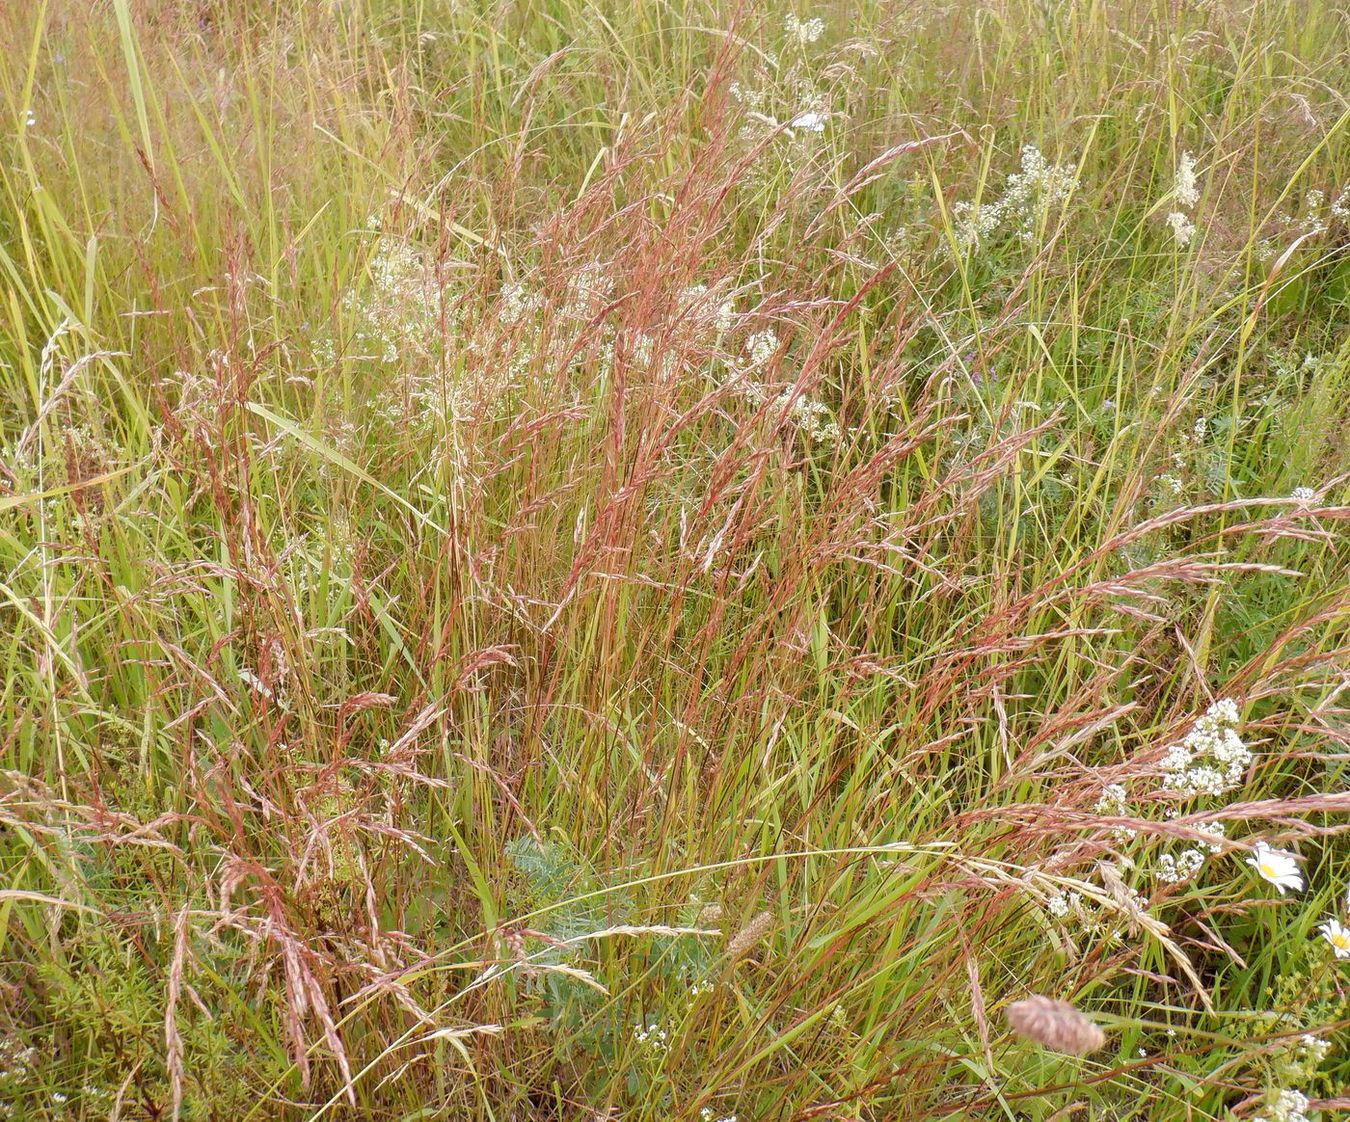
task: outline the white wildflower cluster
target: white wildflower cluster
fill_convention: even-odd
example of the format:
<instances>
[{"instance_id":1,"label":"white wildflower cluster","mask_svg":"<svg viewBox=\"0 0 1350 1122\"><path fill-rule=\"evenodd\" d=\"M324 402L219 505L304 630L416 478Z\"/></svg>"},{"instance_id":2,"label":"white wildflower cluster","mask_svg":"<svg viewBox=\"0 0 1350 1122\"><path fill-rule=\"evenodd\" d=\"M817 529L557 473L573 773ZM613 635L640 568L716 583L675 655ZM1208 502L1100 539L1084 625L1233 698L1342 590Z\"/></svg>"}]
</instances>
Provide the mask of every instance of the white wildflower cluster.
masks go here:
<instances>
[{"instance_id":1,"label":"white wildflower cluster","mask_svg":"<svg viewBox=\"0 0 1350 1122\"><path fill-rule=\"evenodd\" d=\"M1280 234L1260 239L1257 244L1256 255L1261 262L1269 261L1280 251L1282 246L1295 240L1316 238L1326 234L1334 225L1350 225L1350 185L1346 185L1327 202L1327 194L1317 188L1304 193L1302 215L1284 214L1278 220Z\"/></svg>"},{"instance_id":2,"label":"white wildflower cluster","mask_svg":"<svg viewBox=\"0 0 1350 1122\"><path fill-rule=\"evenodd\" d=\"M1193 155L1188 151L1184 151L1177 168L1174 185L1173 198L1179 206L1188 209L1193 208L1199 200L1199 192Z\"/></svg>"},{"instance_id":3,"label":"white wildflower cluster","mask_svg":"<svg viewBox=\"0 0 1350 1122\"><path fill-rule=\"evenodd\" d=\"M32 1072L34 1063L38 1058L38 1052L32 1047L23 1047L13 1038L0 1039L0 1083L24 1081Z\"/></svg>"},{"instance_id":4,"label":"white wildflower cluster","mask_svg":"<svg viewBox=\"0 0 1350 1122\"><path fill-rule=\"evenodd\" d=\"M368 283L348 289L341 302L349 322L348 356L394 367L395 376L385 384L376 413L395 425L413 424L435 436L445 429L447 421L480 412L505 408L510 401L506 391L524 376L530 355L527 345L515 349L509 361L500 361L480 337L465 337L455 303L431 256L408 241L382 233L368 267ZM508 284L501 290L496 324L508 328L522 322L541 305L522 285ZM475 361L455 365L451 375L440 358L451 339L466 347ZM337 353L332 339L320 338L315 343L315 357L322 365L332 361ZM379 229L378 215L372 215L367 225ZM408 416L409 403L416 407L416 414Z\"/></svg>"},{"instance_id":5,"label":"white wildflower cluster","mask_svg":"<svg viewBox=\"0 0 1350 1122\"><path fill-rule=\"evenodd\" d=\"M1222 850L1224 841L1227 835L1226 824L1221 821L1214 821L1196 826L1197 830L1214 840L1204 844L1210 854L1218 855Z\"/></svg>"},{"instance_id":6,"label":"white wildflower cluster","mask_svg":"<svg viewBox=\"0 0 1350 1122\"><path fill-rule=\"evenodd\" d=\"M1307 1114L1308 1100L1304 1093L1289 1089L1282 1089L1273 1093L1268 1099L1266 1106L1260 1114L1253 1117L1252 1122L1310 1122Z\"/></svg>"},{"instance_id":7,"label":"white wildflower cluster","mask_svg":"<svg viewBox=\"0 0 1350 1122\"><path fill-rule=\"evenodd\" d=\"M1331 218L1335 221L1342 224L1350 223L1350 185L1343 187L1331 204L1330 209Z\"/></svg>"},{"instance_id":8,"label":"white wildflower cluster","mask_svg":"<svg viewBox=\"0 0 1350 1122\"><path fill-rule=\"evenodd\" d=\"M820 109L812 109L801 113L791 119L788 126L789 131L805 131L819 134L823 132L829 117L827 112Z\"/></svg>"},{"instance_id":9,"label":"white wildflower cluster","mask_svg":"<svg viewBox=\"0 0 1350 1122\"><path fill-rule=\"evenodd\" d=\"M801 46L811 45L817 42L825 31L825 24L822 18L815 17L803 20L790 13L785 19L785 29L788 37Z\"/></svg>"},{"instance_id":10,"label":"white wildflower cluster","mask_svg":"<svg viewBox=\"0 0 1350 1122\"><path fill-rule=\"evenodd\" d=\"M749 89L738 82L733 82L728 87L732 99L746 108L755 127L749 127L746 135L749 140L763 134L763 130L774 130L780 126L778 118L765 111L764 105L768 96L763 89ZM808 107L794 112L787 120L787 136L794 136L800 132L823 132L830 117L828 109L821 99L808 89L802 89Z\"/></svg>"},{"instance_id":11,"label":"white wildflower cluster","mask_svg":"<svg viewBox=\"0 0 1350 1122\"><path fill-rule=\"evenodd\" d=\"M730 384L734 391L757 410L769 406L786 415L787 421L812 443L818 445L834 444L840 437L840 428L827 406L792 386L781 389L754 379L754 373L767 365L779 349L779 337L770 328L754 333L746 340L744 357Z\"/></svg>"},{"instance_id":12,"label":"white wildflower cluster","mask_svg":"<svg viewBox=\"0 0 1350 1122\"><path fill-rule=\"evenodd\" d=\"M511 327L519 323L529 315L539 310L540 304L538 297L532 294L522 283L510 282L502 286L499 296L498 318L504 326Z\"/></svg>"},{"instance_id":13,"label":"white wildflower cluster","mask_svg":"<svg viewBox=\"0 0 1350 1122\"><path fill-rule=\"evenodd\" d=\"M1027 243L1034 239L1038 225L1051 210L1067 202L1076 183L1073 166L1052 164L1034 145L1022 148L1020 171L1008 175L1002 197L989 203L956 202L951 210L955 221L955 240L962 250L976 249L1003 230L1012 229L1020 240Z\"/></svg>"},{"instance_id":14,"label":"white wildflower cluster","mask_svg":"<svg viewBox=\"0 0 1350 1122\"><path fill-rule=\"evenodd\" d=\"M421 254L405 242L391 237L382 237L369 265L370 283L366 290L350 289L343 295L343 308L354 320L352 340L360 358L372 358L390 365L414 353L425 355L430 340L443 338L441 327L442 292L434 270Z\"/></svg>"},{"instance_id":15,"label":"white wildflower cluster","mask_svg":"<svg viewBox=\"0 0 1350 1122\"><path fill-rule=\"evenodd\" d=\"M1168 214L1166 220L1178 245L1184 248L1190 244L1196 231L1196 227L1186 213L1179 211L1173 211Z\"/></svg>"},{"instance_id":16,"label":"white wildflower cluster","mask_svg":"<svg viewBox=\"0 0 1350 1122\"><path fill-rule=\"evenodd\" d=\"M1094 813L1104 816L1119 817L1128 815L1127 794L1125 787L1117 782L1105 786L1094 807ZM1137 830L1131 827L1114 827L1111 832L1112 837L1119 841L1129 840L1137 835Z\"/></svg>"},{"instance_id":17,"label":"white wildflower cluster","mask_svg":"<svg viewBox=\"0 0 1350 1122\"><path fill-rule=\"evenodd\" d=\"M1194 878L1203 866L1206 856L1203 850L1196 848L1189 848L1176 855L1167 852L1160 855L1158 863L1158 877L1166 883L1173 884L1184 883Z\"/></svg>"},{"instance_id":18,"label":"white wildflower cluster","mask_svg":"<svg viewBox=\"0 0 1350 1122\"><path fill-rule=\"evenodd\" d=\"M635 1040L655 1052L663 1052L668 1050L668 1033L658 1024L654 1022L645 1026L638 1024L633 1026L633 1035Z\"/></svg>"},{"instance_id":19,"label":"white wildflower cluster","mask_svg":"<svg viewBox=\"0 0 1350 1122\"><path fill-rule=\"evenodd\" d=\"M769 109L770 96L768 90L748 87L735 80L727 87L731 98L746 110L739 134L744 142L758 144L768 134L780 131L784 139L798 141L797 149L813 137L823 134L831 115L828 95L820 90L808 77L798 75L784 83L784 88L774 95L774 109L783 113L781 118ZM776 148L771 152L766 150L755 160L743 182L749 187L763 186L781 165L781 159L792 149Z\"/></svg>"},{"instance_id":20,"label":"white wildflower cluster","mask_svg":"<svg viewBox=\"0 0 1350 1122\"><path fill-rule=\"evenodd\" d=\"M767 93L762 89L745 87L739 80L733 80L728 87L728 91L732 99L752 113L763 113Z\"/></svg>"},{"instance_id":21,"label":"white wildflower cluster","mask_svg":"<svg viewBox=\"0 0 1350 1122\"><path fill-rule=\"evenodd\" d=\"M596 261L582 265L571 278L568 285L567 301L563 308L563 313L571 318L588 320L595 316L612 297L615 285L613 278L605 267Z\"/></svg>"},{"instance_id":22,"label":"white wildflower cluster","mask_svg":"<svg viewBox=\"0 0 1350 1122\"><path fill-rule=\"evenodd\" d=\"M405 401L411 401L418 409L412 421L431 439L439 441L449 425L455 421L501 415L513 402L513 391L525 383L536 360L545 303L541 295L520 281L509 281L499 289L493 315L482 320L480 333L462 333L458 340L469 360L449 366L442 364L405 364L400 367L401 382L391 383L385 398L389 419L401 422ZM594 270L585 266L567 289L565 315L584 317ZM428 328L438 339L444 331L439 313L435 323ZM506 355L501 351L506 340Z\"/></svg>"},{"instance_id":23,"label":"white wildflower cluster","mask_svg":"<svg viewBox=\"0 0 1350 1122\"><path fill-rule=\"evenodd\" d=\"M1190 796L1218 796L1239 786L1253 756L1237 734L1239 715L1237 703L1230 699L1221 699L1210 706L1180 743L1169 748L1162 762L1164 788ZM1180 885L1197 878L1209 857L1223 851L1227 828L1222 821L1213 820L1192 826L1203 838L1158 853L1152 864L1152 871L1163 884ZM1122 783L1105 784L1093 808L1098 815L1115 818L1130 815L1128 791ZM1110 835L1119 843L1138 836L1137 829L1114 825ZM1063 918L1069 909L1052 903L1049 909L1056 918ZM1168 817L1177 817L1180 812L1174 808L1168 811Z\"/></svg>"},{"instance_id":24,"label":"white wildflower cluster","mask_svg":"<svg viewBox=\"0 0 1350 1122\"><path fill-rule=\"evenodd\" d=\"M1084 936L1113 943L1119 942L1124 934L1122 926L1136 933L1149 913L1148 901L1135 889L1126 883L1120 866L1113 862L1098 862L1097 872L1102 882L1101 886L1088 893L1071 890L1059 890L1043 898L1043 907L1048 916L1056 922L1062 932L1076 931Z\"/></svg>"},{"instance_id":25,"label":"white wildflower cluster","mask_svg":"<svg viewBox=\"0 0 1350 1122\"><path fill-rule=\"evenodd\" d=\"M1331 1051L1331 1042L1310 1033L1303 1033L1284 1054L1273 1056L1275 1076L1284 1084L1299 1083L1314 1077L1319 1067ZM1253 1122L1309 1122L1308 1110L1309 1102L1305 1093L1293 1087L1283 1086L1268 1090L1262 1111L1253 1117Z\"/></svg>"},{"instance_id":26,"label":"white wildflower cluster","mask_svg":"<svg viewBox=\"0 0 1350 1122\"><path fill-rule=\"evenodd\" d=\"M711 980L705 978L694 982L688 986L688 1000L690 1004L695 1003L699 997L705 994L713 992L715 985Z\"/></svg>"},{"instance_id":27,"label":"white wildflower cluster","mask_svg":"<svg viewBox=\"0 0 1350 1122\"><path fill-rule=\"evenodd\" d=\"M797 393L790 387L777 394L752 381L742 391L742 395L757 408L771 402L777 409L787 409L787 418L812 444L833 444L840 436L840 427L826 406L803 393Z\"/></svg>"},{"instance_id":28,"label":"white wildflower cluster","mask_svg":"<svg viewBox=\"0 0 1350 1122\"><path fill-rule=\"evenodd\" d=\"M840 435L840 429L827 406L789 387L777 393L758 383L747 383L740 392L756 409L771 403L777 410L786 410L787 418L812 444L825 445L836 443Z\"/></svg>"},{"instance_id":29,"label":"white wildflower cluster","mask_svg":"<svg viewBox=\"0 0 1350 1122\"><path fill-rule=\"evenodd\" d=\"M1189 151L1184 151L1176 171L1172 193L1172 199L1177 208L1167 215L1166 222L1171 228L1177 244L1183 248L1189 245L1195 234L1196 228L1188 212L1193 209L1199 199L1199 193L1194 158Z\"/></svg>"},{"instance_id":30,"label":"white wildflower cluster","mask_svg":"<svg viewBox=\"0 0 1350 1122\"><path fill-rule=\"evenodd\" d=\"M700 1122L737 1122L737 1117L735 1114L718 1117L715 1112L711 1107L703 1107L700 1111L699 1116Z\"/></svg>"},{"instance_id":31,"label":"white wildflower cluster","mask_svg":"<svg viewBox=\"0 0 1350 1122\"><path fill-rule=\"evenodd\" d=\"M1167 787L1190 796L1201 794L1219 796L1241 785L1245 771L1252 763L1252 756L1236 731L1239 718L1236 704L1230 699L1223 699L1214 703L1198 721L1181 743L1171 747L1161 762Z\"/></svg>"},{"instance_id":32,"label":"white wildflower cluster","mask_svg":"<svg viewBox=\"0 0 1350 1122\"><path fill-rule=\"evenodd\" d=\"M1199 831L1213 838L1212 842L1190 846L1177 853L1163 852L1158 859L1158 875L1160 880L1170 884L1180 884L1192 880L1201 870L1208 856L1222 852L1222 842L1226 835L1226 828L1224 822L1212 822L1196 827Z\"/></svg>"},{"instance_id":33,"label":"white wildflower cluster","mask_svg":"<svg viewBox=\"0 0 1350 1122\"><path fill-rule=\"evenodd\" d=\"M746 342L746 368L752 370L763 366L771 360L778 350L779 342L777 335L771 330L766 329L752 334Z\"/></svg>"},{"instance_id":34,"label":"white wildflower cluster","mask_svg":"<svg viewBox=\"0 0 1350 1122\"><path fill-rule=\"evenodd\" d=\"M1315 501L1317 497L1317 493L1315 489L1307 486L1298 486L1292 491L1291 498L1301 504L1309 504Z\"/></svg>"},{"instance_id":35,"label":"white wildflower cluster","mask_svg":"<svg viewBox=\"0 0 1350 1122\"><path fill-rule=\"evenodd\" d=\"M838 441L840 434L839 425L825 405L801 395L792 400L789 410L792 420L811 442L820 445L832 445Z\"/></svg>"},{"instance_id":36,"label":"white wildflower cluster","mask_svg":"<svg viewBox=\"0 0 1350 1122\"><path fill-rule=\"evenodd\" d=\"M653 360L656 342L648 333L638 333L632 338L630 353L630 358L633 363L640 366L648 366Z\"/></svg>"},{"instance_id":37,"label":"white wildflower cluster","mask_svg":"<svg viewBox=\"0 0 1350 1122\"><path fill-rule=\"evenodd\" d=\"M736 322L735 301L729 297L718 301L711 316L707 317L704 309L711 299L711 294L707 285L699 283L688 287L683 292L683 303L695 317L707 318L713 333L720 336L730 331Z\"/></svg>"},{"instance_id":38,"label":"white wildflower cluster","mask_svg":"<svg viewBox=\"0 0 1350 1122\"><path fill-rule=\"evenodd\" d=\"M881 247L884 257L891 260L896 260L908 257L914 248L915 240L914 232L911 226L901 224L894 226L883 235Z\"/></svg>"},{"instance_id":39,"label":"white wildflower cluster","mask_svg":"<svg viewBox=\"0 0 1350 1122\"><path fill-rule=\"evenodd\" d=\"M661 379L668 380L676 374L679 365L680 357L677 349L671 346L661 345L661 341L644 332L637 332L630 338L626 359L634 366L653 372Z\"/></svg>"},{"instance_id":40,"label":"white wildflower cluster","mask_svg":"<svg viewBox=\"0 0 1350 1122\"><path fill-rule=\"evenodd\" d=\"M1059 920L1067 919L1071 915L1083 915L1083 909L1082 896L1076 892L1057 892L1052 894L1047 898L1045 907L1048 914L1052 917Z\"/></svg>"},{"instance_id":41,"label":"white wildflower cluster","mask_svg":"<svg viewBox=\"0 0 1350 1122\"><path fill-rule=\"evenodd\" d=\"M1122 815L1126 813L1127 794L1124 785L1117 783L1106 785L1094 808L1096 813L1104 815Z\"/></svg>"},{"instance_id":42,"label":"white wildflower cluster","mask_svg":"<svg viewBox=\"0 0 1350 1122\"><path fill-rule=\"evenodd\" d=\"M1306 1033L1300 1036L1298 1044L1299 1059L1315 1066L1324 1061L1331 1051L1331 1042L1313 1034Z\"/></svg>"}]
</instances>

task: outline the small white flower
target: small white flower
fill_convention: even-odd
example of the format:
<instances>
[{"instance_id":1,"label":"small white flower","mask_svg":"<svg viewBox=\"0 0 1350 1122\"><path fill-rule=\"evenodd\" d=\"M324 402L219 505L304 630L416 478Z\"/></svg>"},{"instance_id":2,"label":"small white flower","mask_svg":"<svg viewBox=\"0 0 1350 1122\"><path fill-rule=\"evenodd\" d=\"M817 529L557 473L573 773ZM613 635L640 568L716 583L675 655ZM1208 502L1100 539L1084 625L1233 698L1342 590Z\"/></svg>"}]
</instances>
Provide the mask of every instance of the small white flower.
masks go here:
<instances>
[{"instance_id":1,"label":"small white flower","mask_svg":"<svg viewBox=\"0 0 1350 1122\"><path fill-rule=\"evenodd\" d=\"M1350 928L1334 918L1330 918L1319 926L1318 929L1332 948L1337 959L1350 959Z\"/></svg>"},{"instance_id":2,"label":"small white flower","mask_svg":"<svg viewBox=\"0 0 1350 1122\"><path fill-rule=\"evenodd\" d=\"M1251 857L1247 858L1247 863L1253 866L1264 880L1273 885L1283 894L1287 890L1301 891L1304 886L1303 877L1297 866L1297 857L1289 852L1270 848L1265 842L1258 842Z\"/></svg>"},{"instance_id":3,"label":"small white flower","mask_svg":"<svg viewBox=\"0 0 1350 1122\"><path fill-rule=\"evenodd\" d=\"M1310 503L1316 499L1317 495L1316 491L1312 488L1305 486L1298 486L1293 491L1291 497L1298 502L1304 504Z\"/></svg>"}]
</instances>

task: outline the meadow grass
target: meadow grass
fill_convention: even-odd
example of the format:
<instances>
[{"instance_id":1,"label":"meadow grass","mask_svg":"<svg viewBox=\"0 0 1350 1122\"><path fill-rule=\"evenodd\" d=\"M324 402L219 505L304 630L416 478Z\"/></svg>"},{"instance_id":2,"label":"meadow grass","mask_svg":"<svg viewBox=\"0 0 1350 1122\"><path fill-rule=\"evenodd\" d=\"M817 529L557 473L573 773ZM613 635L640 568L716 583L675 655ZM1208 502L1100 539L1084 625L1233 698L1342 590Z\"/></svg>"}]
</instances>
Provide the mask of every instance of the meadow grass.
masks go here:
<instances>
[{"instance_id":1,"label":"meadow grass","mask_svg":"<svg viewBox=\"0 0 1350 1122\"><path fill-rule=\"evenodd\" d=\"M605 5L587 0L32 0L0 8L0 1009L0 1117L24 1119L700 1119L1329 1119L1347 1109L1350 815L1350 406L1350 23L1330 1L864 0L797 9L697 0Z\"/></svg>"}]
</instances>

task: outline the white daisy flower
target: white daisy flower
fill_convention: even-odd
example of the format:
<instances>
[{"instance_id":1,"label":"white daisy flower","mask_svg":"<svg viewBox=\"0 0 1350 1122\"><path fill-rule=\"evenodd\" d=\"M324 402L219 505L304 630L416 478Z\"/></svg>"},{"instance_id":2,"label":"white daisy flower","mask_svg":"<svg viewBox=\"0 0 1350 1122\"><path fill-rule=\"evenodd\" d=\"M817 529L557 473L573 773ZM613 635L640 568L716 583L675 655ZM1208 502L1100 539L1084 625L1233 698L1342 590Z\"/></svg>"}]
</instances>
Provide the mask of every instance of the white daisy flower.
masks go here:
<instances>
[{"instance_id":1,"label":"white daisy flower","mask_svg":"<svg viewBox=\"0 0 1350 1122\"><path fill-rule=\"evenodd\" d=\"M1264 880L1273 885L1283 894L1288 888L1298 892L1303 889L1304 883L1302 875L1298 868L1296 855L1282 850L1273 849L1264 842L1258 842L1251 856L1247 859L1247 863L1253 866Z\"/></svg>"},{"instance_id":2,"label":"white daisy flower","mask_svg":"<svg viewBox=\"0 0 1350 1122\"><path fill-rule=\"evenodd\" d=\"M1319 925L1318 929L1332 948L1337 959L1350 959L1350 928L1333 917Z\"/></svg>"}]
</instances>

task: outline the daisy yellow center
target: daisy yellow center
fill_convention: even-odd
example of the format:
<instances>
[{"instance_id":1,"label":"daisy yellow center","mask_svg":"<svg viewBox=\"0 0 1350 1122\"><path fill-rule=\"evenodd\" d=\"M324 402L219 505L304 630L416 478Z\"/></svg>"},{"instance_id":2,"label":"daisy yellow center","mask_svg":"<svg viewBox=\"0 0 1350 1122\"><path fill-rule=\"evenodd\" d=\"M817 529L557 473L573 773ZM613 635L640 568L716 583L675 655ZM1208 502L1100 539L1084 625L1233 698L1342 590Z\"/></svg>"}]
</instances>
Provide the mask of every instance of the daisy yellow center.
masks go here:
<instances>
[{"instance_id":1,"label":"daisy yellow center","mask_svg":"<svg viewBox=\"0 0 1350 1122\"><path fill-rule=\"evenodd\" d=\"M1329 939L1330 943L1336 948L1342 950L1350 950L1350 931L1342 931L1330 934Z\"/></svg>"},{"instance_id":2,"label":"daisy yellow center","mask_svg":"<svg viewBox=\"0 0 1350 1122\"><path fill-rule=\"evenodd\" d=\"M1268 862L1261 862L1259 868L1262 875L1267 878L1274 879L1280 875L1275 866Z\"/></svg>"}]
</instances>

